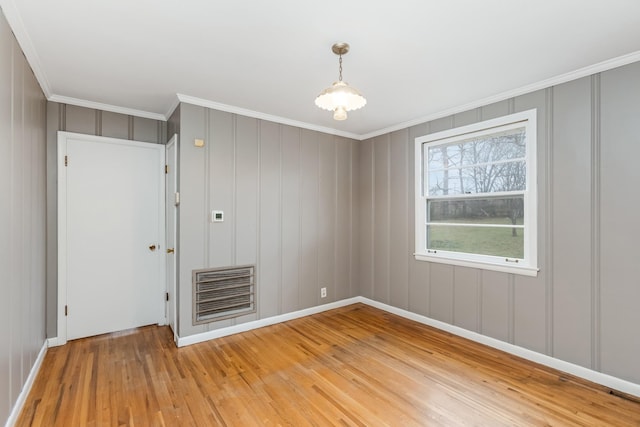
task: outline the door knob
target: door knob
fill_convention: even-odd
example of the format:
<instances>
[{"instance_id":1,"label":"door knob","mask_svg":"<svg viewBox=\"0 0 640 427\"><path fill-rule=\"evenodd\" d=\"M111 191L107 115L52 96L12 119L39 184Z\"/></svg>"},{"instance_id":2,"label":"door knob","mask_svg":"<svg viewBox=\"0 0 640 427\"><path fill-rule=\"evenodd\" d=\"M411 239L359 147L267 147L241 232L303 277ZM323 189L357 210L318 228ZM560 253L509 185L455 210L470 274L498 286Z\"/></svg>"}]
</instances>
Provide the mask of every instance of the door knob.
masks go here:
<instances>
[{"instance_id":1,"label":"door knob","mask_svg":"<svg viewBox=\"0 0 640 427\"><path fill-rule=\"evenodd\" d=\"M156 249L156 245L154 244L152 245L150 245L149 248L151 251L155 251Z\"/></svg>"},{"instance_id":2,"label":"door knob","mask_svg":"<svg viewBox=\"0 0 640 427\"><path fill-rule=\"evenodd\" d=\"M174 248L169 248L165 250L167 251L166 252L169 254L173 253L175 252Z\"/></svg>"}]
</instances>

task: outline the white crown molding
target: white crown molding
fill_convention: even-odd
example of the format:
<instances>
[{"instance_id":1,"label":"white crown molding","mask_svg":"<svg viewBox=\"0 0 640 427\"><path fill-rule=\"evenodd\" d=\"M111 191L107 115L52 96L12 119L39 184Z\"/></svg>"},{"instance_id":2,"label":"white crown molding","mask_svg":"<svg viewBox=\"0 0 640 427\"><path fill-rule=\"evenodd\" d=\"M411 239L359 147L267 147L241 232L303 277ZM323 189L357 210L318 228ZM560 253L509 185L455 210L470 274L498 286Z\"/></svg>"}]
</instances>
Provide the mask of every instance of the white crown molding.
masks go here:
<instances>
[{"instance_id":1,"label":"white crown molding","mask_svg":"<svg viewBox=\"0 0 640 427\"><path fill-rule=\"evenodd\" d=\"M484 106L518 96L612 69L635 62L640 61L640 51L634 52L604 61L570 72L475 101L423 116L388 127L363 134L357 134L268 114L178 93L166 114L155 113L106 104L53 94L48 80L32 42L27 32L14 0L0 0L0 6L13 32L47 99L56 102L158 120L166 121L181 101L187 103L264 120L358 140L365 140L437 119Z\"/></svg>"},{"instance_id":2,"label":"white crown molding","mask_svg":"<svg viewBox=\"0 0 640 427\"><path fill-rule=\"evenodd\" d=\"M361 139L360 135L335 129L298 121L264 113L233 106L191 96L178 93L177 96L180 102L182 102L208 108L228 112L254 118L296 127L348 138L357 140Z\"/></svg>"},{"instance_id":3,"label":"white crown molding","mask_svg":"<svg viewBox=\"0 0 640 427\"><path fill-rule=\"evenodd\" d=\"M13 0L0 0L0 7L20 46L46 98L50 97L52 93L50 85L42 66L40 59L26 30L24 23L18 10Z\"/></svg>"},{"instance_id":4,"label":"white crown molding","mask_svg":"<svg viewBox=\"0 0 640 427\"><path fill-rule=\"evenodd\" d=\"M69 97L57 95L53 95L47 98L49 101L72 105L106 111L139 117L163 121L168 120L163 114L155 113L107 104Z\"/></svg>"},{"instance_id":5,"label":"white crown molding","mask_svg":"<svg viewBox=\"0 0 640 427\"><path fill-rule=\"evenodd\" d=\"M430 115L424 116L371 132L366 134L358 135L357 140L363 140L370 139L375 137L448 116L484 106L507 99L544 89L570 81L602 72L635 62L640 61L640 50L629 54L618 57L608 60L557 76L515 89L475 101L438 112Z\"/></svg>"},{"instance_id":6,"label":"white crown molding","mask_svg":"<svg viewBox=\"0 0 640 427\"><path fill-rule=\"evenodd\" d=\"M166 120L168 121L171 116L176 109L179 105L180 103L180 99L176 96L171 103L168 109L165 114Z\"/></svg>"}]
</instances>

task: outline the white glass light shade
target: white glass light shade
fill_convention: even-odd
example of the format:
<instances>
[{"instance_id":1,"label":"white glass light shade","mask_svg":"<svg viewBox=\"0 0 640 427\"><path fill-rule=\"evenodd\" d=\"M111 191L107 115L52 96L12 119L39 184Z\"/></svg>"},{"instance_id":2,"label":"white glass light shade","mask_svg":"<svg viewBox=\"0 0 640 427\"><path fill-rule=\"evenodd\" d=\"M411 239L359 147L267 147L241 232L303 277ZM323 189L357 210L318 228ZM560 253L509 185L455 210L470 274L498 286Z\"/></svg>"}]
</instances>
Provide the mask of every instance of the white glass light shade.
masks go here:
<instances>
[{"instance_id":1,"label":"white glass light shade","mask_svg":"<svg viewBox=\"0 0 640 427\"><path fill-rule=\"evenodd\" d=\"M341 121L346 120L347 118L347 112L344 107L340 106L334 110L334 114L333 116L334 120Z\"/></svg>"},{"instance_id":2,"label":"white glass light shade","mask_svg":"<svg viewBox=\"0 0 640 427\"><path fill-rule=\"evenodd\" d=\"M360 94L358 90L350 86L346 83L342 81L334 82L332 86L322 91L315 100L315 104L320 108L334 112L334 119L339 120L346 120L346 112L362 108L366 103L366 99Z\"/></svg>"}]
</instances>

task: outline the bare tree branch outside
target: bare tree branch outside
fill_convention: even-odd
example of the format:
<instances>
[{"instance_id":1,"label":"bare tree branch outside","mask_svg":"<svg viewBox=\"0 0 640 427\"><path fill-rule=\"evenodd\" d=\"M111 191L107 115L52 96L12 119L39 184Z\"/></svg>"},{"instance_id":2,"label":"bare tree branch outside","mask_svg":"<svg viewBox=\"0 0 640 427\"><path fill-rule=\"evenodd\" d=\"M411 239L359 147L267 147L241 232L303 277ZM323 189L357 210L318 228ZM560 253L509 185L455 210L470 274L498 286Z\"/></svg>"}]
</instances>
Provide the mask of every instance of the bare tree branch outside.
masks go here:
<instances>
[{"instance_id":1,"label":"bare tree branch outside","mask_svg":"<svg viewBox=\"0 0 640 427\"><path fill-rule=\"evenodd\" d=\"M523 257L522 249L498 247L493 250L490 243L500 235L500 240L504 240L504 225L509 224L515 226L510 228L510 235L518 242L507 242L507 245L522 247L522 233L524 221L524 192L526 188L526 141L524 127L446 144L433 146L425 145L425 168L428 172L426 189L428 193L427 221L430 226L428 240L430 248L476 252L475 248L462 248L448 247L457 243L446 241L448 235L455 238L455 234L476 232L479 236L481 231L485 234L485 250L480 251L501 256ZM484 230L472 230L467 226L474 225L483 226Z\"/></svg>"}]
</instances>

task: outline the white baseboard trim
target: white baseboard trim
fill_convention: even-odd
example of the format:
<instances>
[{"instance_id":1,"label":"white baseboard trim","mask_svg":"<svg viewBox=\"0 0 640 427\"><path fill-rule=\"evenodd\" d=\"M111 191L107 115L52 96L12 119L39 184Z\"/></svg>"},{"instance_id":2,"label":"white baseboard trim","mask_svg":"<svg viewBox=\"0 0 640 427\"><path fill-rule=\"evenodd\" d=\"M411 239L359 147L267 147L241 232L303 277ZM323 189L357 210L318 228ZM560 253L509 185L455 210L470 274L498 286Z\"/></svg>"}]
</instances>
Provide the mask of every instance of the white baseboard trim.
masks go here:
<instances>
[{"instance_id":1,"label":"white baseboard trim","mask_svg":"<svg viewBox=\"0 0 640 427\"><path fill-rule=\"evenodd\" d=\"M45 340L42 347L28 376L6 422L5 427L13 427L17 421L32 387L36 377L40 369L48 348L48 340Z\"/></svg>"},{"instance_id":2,"label":"white baseboard trim","mask_svg":"<svg viewBox=\"0 0 640 427\"><path fill-rule=\"evenodd\" d=\"M342 307L359 302L363 302L360 297L355 297L293 312L232 326L184 337L178 337L176 343L178 347L181 347L207 341L213 339L272 325L326 311L333 309Z\"/></svg>"},{"instance_id":3,"label":"white baseboard trim","mask_svg":"<svg viewBox=\"0 0 640 427\"><path fill-rule=\"evenodd\" d=\"M364 297L359 296L306 309L219 329L185 337L177 337L176 342L177 346L181 347L206 341L279 323L314 314L357 303L363 303L399 316L409 319L500 350L505 352L575 376L633 396L640 397L640 385L543 354L512 344L421 315Z\"/></svg>"},{"instance_id":4,"label":"white baseboard trim","mask_svg":"<svg viewBox=\"0 0 640 427\"><path fill-rule=\"evenodd\" d=\"M433 319L363 297L357 297L358 301L371 306L400 316L453 334L503 351L540 364L587 380L633 396L640 397L640 384L633 383L610 375L599 372L515 345Z\"/></svg>"},{"instance_id":5,"label":"white baseboard trim","mask_svg":"<svg viewBox=\"0 0 640 427\"><path fill-rule=\"evenodd\" d=\"M66 344L67 341L60 340L59 337L55 337L47 339L47 344L49 348L54 347L60 346Z\"/></svg>"}]
</instances>

